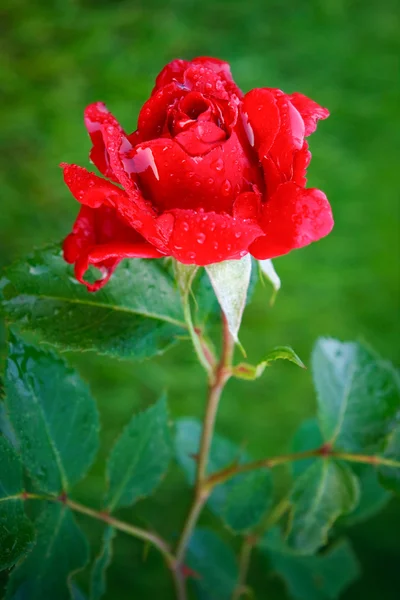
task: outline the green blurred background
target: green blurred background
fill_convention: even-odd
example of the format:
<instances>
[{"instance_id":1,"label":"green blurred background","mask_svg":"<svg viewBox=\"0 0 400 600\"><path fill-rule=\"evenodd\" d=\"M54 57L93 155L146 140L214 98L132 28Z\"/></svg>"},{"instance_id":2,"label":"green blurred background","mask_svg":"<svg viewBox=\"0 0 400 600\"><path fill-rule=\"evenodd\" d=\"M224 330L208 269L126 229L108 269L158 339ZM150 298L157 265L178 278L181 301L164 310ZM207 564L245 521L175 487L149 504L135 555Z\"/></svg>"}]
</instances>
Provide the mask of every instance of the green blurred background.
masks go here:
<instances>
[{"instance_id":1,"label":"green blurred background","mask_svg":"<svg viewBox=\"0 0 400 600\"><path fill-rule=\"evenodd\" d=\"M400 135L398 74L399 30L395 1L295 0L226 0L121 1L111 0L6 0L2 9L2 61L0 75L3 103L0 113L1 159L0 266L43 244L63 238L69 231L78 207L63 184L58 165L62 160L88 166L89 141L82 122L83 107L94 100L103 100L127 130L134 130L138 111L150 93L156 73L172 58L211 55L230 61L234 77L243 90L264 86L303 92L331 110L331 116L310 139L313 156L308 183L325 190L332 204L337 225L327 240L274 261L284 285L273 310L268 305L269 289L260 287L244 318L242 341L252 361L262 358L263 352L275 344L291 344L307 363L316 336L331 335L343 339L366 339L384 356L400 364L399 323L400 274L397 260L399 251L398 140ZM104 458L118 432L134 411L152 402L164 390L168 391L172 416L202 414L205 389L204 378L187 343L183 343L161 358L140 364L107 360L88 354L70 357L91 385L100 407L103 425L102 452L86 483L76 492L82 500L100 507L103 487ZM287 450L292 436L302 419L314 414L315 402L310 374L287 364L278 364L254 384L229 382L218 419L218 431L245 445L255 457ZM364 569L363 577L342 597L393 600L399 598L400 506L393 500L381 514L349 532ZM120 535L116 545L116 558L110 570L109 600L172 598L168 576L154 551L144 564L141 545ZM178 535L190 494L177 468L152 499L122 513L123 518L150 523L172 540ZM256 598L286 599L283 585L270 575L262 559L256 557L249 579L258 591ZM82 521L95 549L102 528L98 524ZM201 522L214 522L206 512Z\"/></svg>"}]
</instances>

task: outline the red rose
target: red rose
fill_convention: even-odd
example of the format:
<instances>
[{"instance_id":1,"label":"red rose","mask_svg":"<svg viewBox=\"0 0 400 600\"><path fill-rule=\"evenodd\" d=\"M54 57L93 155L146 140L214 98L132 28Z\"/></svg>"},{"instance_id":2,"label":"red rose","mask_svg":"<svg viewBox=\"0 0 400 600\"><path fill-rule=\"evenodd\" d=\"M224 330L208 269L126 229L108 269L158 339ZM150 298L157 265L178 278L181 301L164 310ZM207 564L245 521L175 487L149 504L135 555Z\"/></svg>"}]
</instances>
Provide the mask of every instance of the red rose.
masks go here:
<instances>
[{"instance_id":1,"label":"red rose","mask_svg":"<svg viewBox=\"0 0 400 600\"><path fill-rule=\"evenodd\" d=\"M311 157L305 137L315 131L317 119L328 118L328 111L300 93L288 95L277 89L257 88L244 95L233 81L228 64L217 59L202 57L192 61L176 60L167 65L158 76L151 96L140 111L137 130L128 135L101 102L92 104L85 110L85 121L93 146L89 156L106 180L76 165L63 165L65 180L72 193L82 206L72 232L63 243L66 262L75 263L76 277L93 291L104 285L122 258L171 256L183 263L204 265L241 257L249 252L258 259L272 258L308 244L328 234L333 226L331 210L325 195L319 190L305 188L307 167ZM87 284L83 277L90 263L103 270L104 278L92 285Z\"/></svg>"}]
</instances>

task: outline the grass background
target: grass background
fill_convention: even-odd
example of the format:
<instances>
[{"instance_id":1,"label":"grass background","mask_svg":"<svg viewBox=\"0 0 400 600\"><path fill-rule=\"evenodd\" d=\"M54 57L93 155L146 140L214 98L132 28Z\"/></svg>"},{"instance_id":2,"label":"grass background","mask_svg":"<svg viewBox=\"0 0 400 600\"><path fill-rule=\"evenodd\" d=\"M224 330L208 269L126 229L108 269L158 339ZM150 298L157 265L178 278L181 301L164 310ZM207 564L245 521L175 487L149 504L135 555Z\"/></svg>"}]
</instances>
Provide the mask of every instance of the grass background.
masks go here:
<instances>
[{"instance_id":1,"label":"grass background","mask_svg":"<svg viewBox=\"0 0 400 600\"><path fill-rule=\"evenodd\" d=\"M399 323L400 274L399 267L398 139L400 134L398 77L399 27L394 0L289 0L225 0L120 1L105 0L6 0L2 9L2 54L0 76L3 101L0 113L1 159L0 266L40 245L63 238L69 231L78 207L63 185L58 165L62 160L88 166L89 141L81 120L85 104L103 99L127 130L134 130L139 107L149 95L156 74L171 58L211 54L229 61L238 84L245 90L262 85L303 92L331 110L331 116L311 139L312 160L308 184L324 189L332 203L336 222L335 230L326 240L274 262L284 285L273 310L268 305L268 290L260 288L245 315L242 340L253 362L274 344L291 344L307 363L315 337L328 334L343 339L366 339L384 356L400 364ZM164 388L168 390L172 415L201 415L205 388L202 374L187 343L163 356L142 364L104 360L93 355L69 356L91 385L100 407L103 425L102 452L86 483L77 492L82 500L101 506L104 459L116 435L134 411L153 401ZM287 363L272 368L256 383L229 382L219 414L218 430L245 445L255 457L287 450L292 435L301 420L313 414L315 402L310 375ZM343 598L398 599L400 547L400 506L394 500L379 516L349 531L364 568L363 578L346 592ZM168 576L154 551L143 564L141 544L119 535L107 599L172 598ZM171 539L177 536L190 496L179 470L174 470L154 497L121 514L124 518L152 524ZM267 572L265 563L257 556L249 578L258 598L285 599L284 587ZM95 548L102 530L96 523L82 522ZM202 522L211 521L206 513Z\"/></svg>"}]
</instances>

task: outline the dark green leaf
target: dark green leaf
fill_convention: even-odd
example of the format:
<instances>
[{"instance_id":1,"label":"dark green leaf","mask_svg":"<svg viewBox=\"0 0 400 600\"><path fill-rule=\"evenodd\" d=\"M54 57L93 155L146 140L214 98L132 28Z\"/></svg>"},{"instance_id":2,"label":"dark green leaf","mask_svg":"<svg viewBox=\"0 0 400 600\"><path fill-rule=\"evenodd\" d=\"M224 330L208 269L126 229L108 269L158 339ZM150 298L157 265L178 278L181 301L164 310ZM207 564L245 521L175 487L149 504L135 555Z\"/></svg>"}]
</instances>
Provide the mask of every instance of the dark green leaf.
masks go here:
<instances>
[{"instance_id":1,"label":"dark green leaf","mask_svg":"<svg viewBox=\"0 0 400 600\"><path fill-rule=\"evenodd\" d=\"M15 434L13 430L6 410L5 402L0 401L0 433L4 435L10 442L13 447L18 448L18 442L16 438Z\"/></svg>"},{"instance_id":2,"label":"dark green leaf","mask_svg":"<svg viewBox=\"0 0 400 600\"><path fill-rule=\"evenodd\" d=\"M120 436L113 448L107 464L107 474L109 482L109 488L106 500L107 507L111 510L124 506L129 506L139 499L152 493L166 473L172 456L172 450L168 420L167 404L165 398L161 398L157 403L141 413L133 417Z\"/></svg>"},{"instance_id":3,"label":"dark green leaf","mask_svg":"<svg viewBox=\"0 0 400 600\"><path fill-rule=\"evenodd\" d=\"M350 512L357 504L359 497L359 489L357 479L348 466L328 459L320 459L312 465L296 480L291 496L292 509L290 529L287 540L288 546L302 554L313 554L316 550L327 542L329 530L339 516Z\"/></svg>"},{"instance_id":4,"label":"dark green leaf","mask_svg":"<svg viewBox=\"0 0 400 600\"><path fill-rule=\"evenodd\" d=\"M10 443L4 436L0 435L0 570L10 568L25 554L31 549L34 539L33 525L24 514L23 500L19 497L23 490L22 475L22 467L18 457Z\"/></svg>"},{"instance_id":5,"label":"dark green leaf","mask_svg":"<svg viewBox=\"0 0 400 600\"><path fill-rule=\"evenodd\" d=\"M112 558L112 543L116 533L115 529L111 527L107 527L104 531L101 550L94 563L91 576L91 589L90 600L99 600L106 592L106 582L105 573L111 562Z\"/></svg>"},{"instance_id":6,"label":"dark green leaf","mask_svg":"<svg viewBox=\"0 0 400 600\"><path fill-rule=\"evenodd\" d=\"M41 251L37 251L27 259L11 266L0 283L0 296L7 319L12 322L18 322L23 328L41 333L46 341L64 349L77 350L94 350L100 353L114 356L142 359L162 352L175 341L177 335L185 332L179 294L173 278L165 266L163 260L143 260L137 259L121 263L105 288L95 293L90 293L76 281L71 268L63 260L60 248L53 246Z\"/></svg>"},{"instance_id":7,"label":"dark green leaf","mask_svg":"<svg viewBox=\"0 0 400 600\"><path fill-rule=\"evenodd\" d=\"M318 423L316 419L309 419L302 423L295 434L292 443L292 451L295 453L299 453L319 448L323 444L323 440ZM293 475L296 477L305 472L317 459L313 458L308 458L306 459L292 462L291 464Z\"/></svg>"},{"instance_id":8,"label":"dark green leaf","mask_svg":"<svg viewBox=\"0 0 400 600\"><path fill-rule=\"evenodd\" d=\"M269 471L259 470L235 477L223 484L216 486L208 501L208 505L215 514L224 520L225 524L236 532L242 532L250 529L258 523L270 506L272 498L272 479ZM175 449L177 459L184 471L190 484L194 484L196 467L195 456L198 452L201 432L201 423L195 419L185 418L177 421L176 426ZM209 474L235 463L244 463L250 460L249 456L234 443L218 435L214 435L209 460Z\"/></svg>"},{"instance_id":9,"label":"dark green leaf","mask_svg":"<svg viewBox=\"0 0 400 600\"><path fill-rule=\"evenodd\" d=\"M236 559L232 549L221 540L215 533L210 530L199 528L193 533L190 541L188 550L187 561L188 567L194 571L193 582L200 598L210 600L229 600L236 586L238 575L238 569Z\"/></svg>"},{"instance_id":10,"label":"dark green leaf","mask_svg":"<svg viewBox=\"0 0 400 600\"><path fill-rule=\"evenodd\" d=\"M80 378L77 372L69 367L59 356L26 343L20 338L10 332L10 338L5 381L6 395L6 404L10 420L19 442L23 463L32 478L40 487L41 491L56 493L68 489L85 475L93 460L97 450L99 425L97 409L87 386Z\"/></svg>"},{"instance_id":11,"label":"dark green leaf","mask_svg":"<svg viewBox=\"0 0 400 600\"><path fill-rule=\"evenodd\" d=\"M400 406L400 390L398 376L392 366L379 358L370 350L358 343L353 342L343 343L333 339L320 339L314 349L312 359L313 375L318 395L319 419L324 439L349 452L373 452L381 449L384 439L392 429L398 417Z\"/></svg>"},{"instance_id":12,"label":"dark green leaf","mask_svg":"<svg viewBox=\"0 0 400 600\"><path fill-rule=\"evenodd\" d=\"M242 363L233 368L233 373L235 377L248 380L253 380L261 376L267 366L270 366L270 363L276 360L288 360L293 363L302 368L306 368L304 364L292 348L285 346L278 346L269 352L263 360L255 366L247 363Z\"/></svg>"},{"instance_id":13,"label":"dark green leaf","mask_svg":"<svg viewBox=\"0 0 400 600\"><path fill-rule=\"evenodd\" d=\"M391 496L389 492L382 488L379 482L376 468L368 465L349 464L349 466L358 478L360 489L360 496L359 503L352 512L340 519L341 523L348 525L352 525L368 519L383 509L388 502Z\"/></svg>"},{"instance_id":14,"label":"dark green leaf","mask_svg":"<svg viewBox=\"0 0 400 600\"><path fill-rule=\"evenodd\" d=\"M75 522L69 509L60 503L49 504L36 523L37 539L36 545L26 559L15 568L9 579L6 596L6 600L20 600L24 599L35 600L53 599L62 600L71 600L71 576L84 567L88 560L88 546L85 536Z\"/></svg>"},{"instance_id":15,"label":"dark green leaf","mask_svg":"<svg viewBox=\"0 0 400 600\"><path fill-rule=\"evenodd\" d=\"M269 534L260 542L260 547L269 559L272 569L278 573L285 583L291 597L296 600L336 600L345 589L359 577L360 573L358 562L349 541L343 540L332 546L324 552L315 556L302 556L291 553L281 543L281 550L277 549L279 543L272 544Z\"/></svg>"},{"instance_id":16,"label":"dark green leaf","mask_svg":"<svg viewBox=\"0 0 400 600\"><path fill-rule=\"evenodd\" d=\"M400 494L400 466L381 466L379 469L379 479L382 485L389 490ZM390 460L392 460L400 464L400 426L398 426L391 435L384 453L384 457Z\"/></svg>"},{"instance_id":17,"label":"dark green leaf","mask_svg":"<svg viewBox=\"0 0 400 600\"><path fill-rule=\"evenodd\" d=\"M74 583L72 583L71 586L71 592L72 600L86 600L86 596L85 595L79 587Z\"/></svg>"}]
</instances>

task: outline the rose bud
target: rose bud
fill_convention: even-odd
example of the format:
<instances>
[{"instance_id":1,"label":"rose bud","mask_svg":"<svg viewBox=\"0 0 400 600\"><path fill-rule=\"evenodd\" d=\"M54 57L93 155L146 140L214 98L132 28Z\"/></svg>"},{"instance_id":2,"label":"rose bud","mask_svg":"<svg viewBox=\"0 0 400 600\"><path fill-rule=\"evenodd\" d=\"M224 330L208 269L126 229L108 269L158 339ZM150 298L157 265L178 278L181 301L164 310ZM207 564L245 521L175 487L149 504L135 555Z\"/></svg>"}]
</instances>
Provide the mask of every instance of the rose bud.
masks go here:
<instances>
[{"instance_id":1,"label":"rose bud","mask_svg":"<svg viewBox=\"0 0 400 600\"><path fill-rule=\"evenodd\" d=\"M125 258L155 258L171 256L182 263L204 265L240 258L249 253L258 259L273 258L317 240L329 233L334 225L328 199L320 190L306 187L306 172L311 156L305 138L315 130L317 120L328 118L329 112L302 94L296 93L288 95L275 88L256 88L244 95L232 79L229 64L213 58L201 57L191 61L175 60L168 64L158 76L151 96L140 111L137 130L128 135L102 103L91 104L85 111L85 123L92 141L91 160L104 177L100 177L76 165L63 165L65 182L82 206L72 231L63 244L65 261L75 264L76 278L94 292L104 285L119 262ZM92 285L83 279L90 264L102 270L103 278Z\"/></svg>"}]
</instances>

